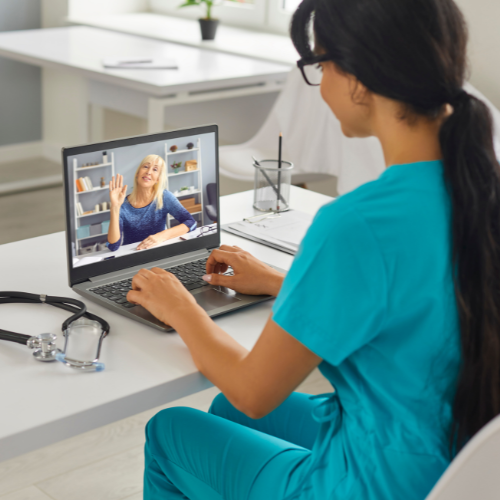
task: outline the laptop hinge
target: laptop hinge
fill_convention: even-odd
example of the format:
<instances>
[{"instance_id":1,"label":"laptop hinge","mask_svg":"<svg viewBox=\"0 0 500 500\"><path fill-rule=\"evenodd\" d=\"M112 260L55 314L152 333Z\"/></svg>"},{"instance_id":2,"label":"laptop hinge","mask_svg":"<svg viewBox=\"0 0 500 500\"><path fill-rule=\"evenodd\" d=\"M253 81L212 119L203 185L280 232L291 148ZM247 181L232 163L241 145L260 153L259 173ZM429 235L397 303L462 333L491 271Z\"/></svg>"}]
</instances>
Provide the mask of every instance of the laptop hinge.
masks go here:
<instances>
[{"instance_id":1,"label":"laptop hinge","mask_svg":"<svg viewBox=\"0 0 500 500\"><path fill-rule=\"evenodd\" d=\"M89 278L91 282L109 281L111 279L116 280L121 278L123 279L135 275L139 270L144 268L149 269L155 267L163 268L163 269L205 258L210 254L209 250L205 249L195 251L152 262L124 269L110 273Z\"/></svg>"}]
</instances>

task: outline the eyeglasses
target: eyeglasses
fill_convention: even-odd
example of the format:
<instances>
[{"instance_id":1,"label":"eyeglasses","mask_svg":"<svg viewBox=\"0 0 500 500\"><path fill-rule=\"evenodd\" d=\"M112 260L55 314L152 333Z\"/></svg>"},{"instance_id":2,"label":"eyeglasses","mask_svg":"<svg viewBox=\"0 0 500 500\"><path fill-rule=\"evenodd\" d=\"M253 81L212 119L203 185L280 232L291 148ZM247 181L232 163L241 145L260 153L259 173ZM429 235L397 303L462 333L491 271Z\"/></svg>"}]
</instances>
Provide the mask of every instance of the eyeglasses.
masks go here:
<instances>
[{"instance_id":1,"label":"eyeglasses","mask_svg":"<svg viewBox=\"0 0 500 500\"><path fill-rule=\"evenodd\" d=\"M308 85L313 86L319 86L321 82L322 76L322 72L321 68L319 64L321 62L332 61L331 56L326 54L322 54L315 57L307 58L303 58L297 61L297 65L300 70L305 81Z\"/></svg>"},{"instance_id":2,"label":"eyeglasses","mask_svg":"<svg viewBox=\"0 0 500 500\"><path fill-rule=\"evenodd\" d=\"M200 229L199 234L195 237L197 238L205 235L212 231L214 231L218 228L215 226L210 227L208 226L202 226Z\"/></svg>"}]
</instances>

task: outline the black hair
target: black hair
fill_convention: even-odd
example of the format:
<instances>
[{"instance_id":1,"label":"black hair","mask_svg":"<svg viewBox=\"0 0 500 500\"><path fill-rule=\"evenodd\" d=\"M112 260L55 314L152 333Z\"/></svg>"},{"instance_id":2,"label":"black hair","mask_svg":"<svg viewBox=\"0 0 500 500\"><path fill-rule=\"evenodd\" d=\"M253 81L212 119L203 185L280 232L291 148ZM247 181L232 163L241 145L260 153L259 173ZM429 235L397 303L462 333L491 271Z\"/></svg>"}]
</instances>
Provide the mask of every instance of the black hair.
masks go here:
<instances>
[{"instance_id":1,"label":"black hair","mask_svg":"<svg viewBox=\"0 0 500 500\"><path fill-rule=\"evenodd\" d=\"M452 205L452 265L461 336L461 364L453 405L453 423L450 432L450 450L453 455L486 423L500 413L500 167L494 151L492 118L488 108L483 102L463 90L467 67L466 61L467 27L462 14L453 0L303 0L292 18L291 27L292 40L302 58L313 56L310 37L311 22L315 41L342 72L352 75L370 91L400 102L411 115L435 118L442 116L447 102L453 106L453 111L443 122L439 134L444 166L444 175Z\"/></svg>"}]
</instances>

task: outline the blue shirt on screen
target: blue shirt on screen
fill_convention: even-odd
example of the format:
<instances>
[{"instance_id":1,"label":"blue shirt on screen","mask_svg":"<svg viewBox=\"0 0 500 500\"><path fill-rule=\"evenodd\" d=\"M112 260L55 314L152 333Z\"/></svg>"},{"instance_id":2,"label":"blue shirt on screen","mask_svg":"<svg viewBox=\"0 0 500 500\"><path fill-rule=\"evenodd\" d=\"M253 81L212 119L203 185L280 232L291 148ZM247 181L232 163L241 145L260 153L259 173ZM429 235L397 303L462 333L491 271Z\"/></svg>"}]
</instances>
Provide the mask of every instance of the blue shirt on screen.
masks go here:
<instances>
[{"instance_id":1,"label":"blue shirt on screen","mask_svg":"<svg viewBox=\"0 0 500 500\"><path fill-rule=\"evenodd\" d=\"M191 232L198 225L189 212L184 208L176 197L166 189L163 193L163 208L156 210L156 200L144 207L140 208L134 208L126 198L120 209L119 225L120 227L120 239L116 242L112 244L108 243L109 250L115 251L123 244L140 243L149 236L162 231L166 229L166 221L168 214L172 215L178 222L186 225Z\"/></svg>"},{"instance_id":2,"label":"blue shirt on screen","mask_svg":"<svg viewBox=\"0 0 500 500\"><path fill-rule=\"evenodd\" d=\"M322 207L305 237L273 307L273 321L323 359L319 368L335 390L315 417L323 424L313 450L311 467L300 487L315 493L314 498L333 498L375 500L423 500L449 464L448 443L455 389L461 359L458 315L452 277L451 250L451 204L444 180L442 161L432 161L390 166L380 177Z\"/></svg>"}]
</instances>

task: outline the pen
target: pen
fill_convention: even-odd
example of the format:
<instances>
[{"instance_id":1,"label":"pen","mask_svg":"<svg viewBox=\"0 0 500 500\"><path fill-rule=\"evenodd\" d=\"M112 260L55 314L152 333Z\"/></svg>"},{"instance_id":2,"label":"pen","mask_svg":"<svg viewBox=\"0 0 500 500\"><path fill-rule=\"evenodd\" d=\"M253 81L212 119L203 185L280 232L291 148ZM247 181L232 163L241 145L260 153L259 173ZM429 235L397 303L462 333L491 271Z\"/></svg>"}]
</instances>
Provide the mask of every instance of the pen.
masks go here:
<instances>
[{"instance_id":1,"label":"pen","mask_svg":"<svg viewBox=\"0 0 500 500\"><path fill-rule=\"evenodd\" d=\"M147 63L151 63L154 61L152 60L127 60L125 61L118 61L119 66L120 65L135 64Z\"/></svg>"},{"instance_id":2,"label":"pen","mask_svg":"<svg viewBox=\"0 0 500 500\"><path fill-rule=\"evenodd\" d=\"M280 196L281 184L281 174L282 152L282 134L280 131L279 139L279 143L278 164L278 177L277 186L278 184L277 191L277 210L279 213L280 209L280 204L279 206L281 195Z\"/></svg>"}]
</instances>

